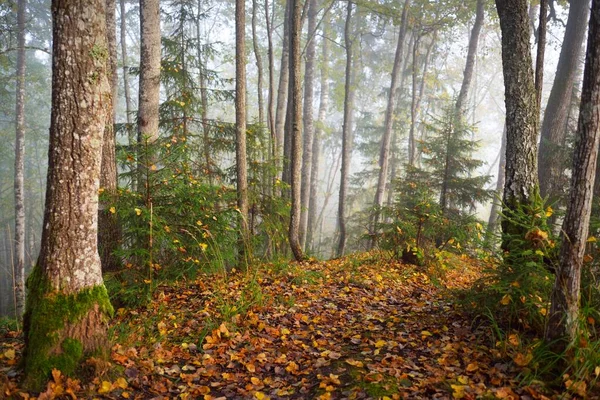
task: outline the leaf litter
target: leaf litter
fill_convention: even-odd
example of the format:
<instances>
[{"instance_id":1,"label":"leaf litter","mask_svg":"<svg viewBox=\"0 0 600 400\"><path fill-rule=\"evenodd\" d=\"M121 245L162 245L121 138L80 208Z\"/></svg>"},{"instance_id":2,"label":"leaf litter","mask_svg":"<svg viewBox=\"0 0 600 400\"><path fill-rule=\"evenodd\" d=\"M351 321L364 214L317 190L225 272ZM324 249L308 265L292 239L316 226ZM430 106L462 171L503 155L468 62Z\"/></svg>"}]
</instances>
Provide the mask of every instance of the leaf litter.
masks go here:
<instances>
[{"instance_id":1,"label":"leaf litter","mask_svg":"<svg viewBox=\"0 0 600 400\"><path fill-rule=\"evenodd\" d=\"M322 262L309 262L284 265L268 264L250 272L199 276L196 280L161 285L156 289L152 302L146 307L133 310L119 309L111 324L114 345L111 350L111 365L89 383L65 377L55 369L46 391L37 398L174 399L396 399L531 399L572 398L590 396L584 382L570 382L569 393L565 395L537 385L521 386L518 375L530 360L530 354L513 351L512 356L498 349L487 327L477 327L458 305L453 289L468 288L480 275L481 268L475 260L462 260L460 267L448 269L437 283L429 275L415 267L369 255L363 255ZM21 332L5 331L0 338L0 396L27 399L35 397L19 388L18 361L22 354L23 345ZM508 345L518 349L519 336L510 335Z\"/></svg>"}]
</instances>

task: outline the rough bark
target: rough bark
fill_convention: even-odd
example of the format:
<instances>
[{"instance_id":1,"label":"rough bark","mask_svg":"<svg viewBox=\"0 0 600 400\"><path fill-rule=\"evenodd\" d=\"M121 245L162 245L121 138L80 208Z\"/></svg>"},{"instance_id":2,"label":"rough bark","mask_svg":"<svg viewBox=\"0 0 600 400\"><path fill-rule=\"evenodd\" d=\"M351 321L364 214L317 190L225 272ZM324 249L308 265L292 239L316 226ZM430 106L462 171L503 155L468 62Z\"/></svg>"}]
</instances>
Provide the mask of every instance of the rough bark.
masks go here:
<instances>
[{"instance_id":1,"label":"rough bark","mask_svg":"<svg viewBox=\"0 0 600 400\"><path fill-rule=\"evenodd\" d=\"M140 0L140 24L141 38L140 61L139 93L138 114L138 142L143 143L145 137L150 144L155 141L159 135L159 108L160 74L161 49L159 5L159 0Z\"/></svg>"},{"instance_id":2,"label":"rough bark","mask_svg":"<svg viewBox=\"0 0 600 400\"><path fill-rule=\"evenodd\" d=\"M390 147L395 115L397 95L397 91L400 83L400 76L402 69L406 31L407 19L410 0L405 0L399 30L398 39L393 67L392 69L390 89L388 95L388 102L386 110L384 125L384 131L380 148L378 181L374 201L375 210L372 218L371 229L372 239L370 245L372 249L376 243L376 239L375 235L382 205L386 189L386 184L388 176Z\"/></svg>"},{"instance_id":3,"label":"rough bark","mask_svg":"<svg viewBox=\"0 0 600 400\"><path fill-rule=\"evenodd\" d=\"M540 0L540 9L539 26L537 34L537 49L535 69L535 80L534 84L536 93L536 103L538 110L538 116L541 111L541 103L543 87L543 82L544 64L547 30L548 0Z\"/></svg>"},{"instance_id":4,"label":"rough bark","mask_svg":"<svg viewBox=\"0 0 600 400\"><path fill-rule=\"evenodd\" d=\"M272 27L268 0L265 0L264 7L266 28L267 32L268 52L268 69L269 73L268 78L269 83L268 92L268 101L267 110L268 126L271 136L271 146L272 156L276 157L276 146L275 121L274 98L274 59L273 50Z\"/></svg>"},{"instance_id":5,"label":"rough bark","mask_svg":"<svg viewBox=\"0 0 600 400\"><path fill-rule=\"evenodd\" d=\"M585 37L586 25L581 21L587 21L589 12L589 0L577 0L571 2L568 19L557 67L556 76L550 93L545 111L541 129L541 135L539 151L539 166L538 170L541 196L554 198L561 197L565 184L564 169L565 157L562 145L566 137L567 132L565 128L569 113L571 101L571 94L577 78L583 41Z\"/></svg>"},{"instance_id":6,"label":"rough bark","mask_svg":"<svg viewBox=\"0 0 600 400\"><path fill-rule=\"evenodd\" d=\"M354 89L352 80L353 62L353 44L350 35L352 20L352 15L353 3L348 1L344 35L344 42L346 54L345 88L344 99L344 110L342 134L342 156L338 210L338 223L339 239L337 249L337 256L340 257L344 255L346 242L346 226L345 213L349 172L351 154L352 150L352 139L353 119L354 97Z\"/></svg>"},{"instance_id":7,"label":"rough bark","mask_svg":"<svg viewBox=\"0 0 600 400\"><path fill-rule=\"evenodd\" d=\"M312 167L312 161L313 155L312 151L314 139L314 124L313 109L316 44L315 37L309 37L306 49L306 53L304 85L303 131L303 138L301 192L301 214L299 232L301 245L302 249L306 249L306 243L310 195L310 190ZM318 9L316 0L308 0L310 4L308 10L308 34L310 35L317 29L317 19Z\"/></svg>"},{"instance_id":8,"label":"rough bark","mask_svg":"<svg viewBox=\"0 0 600 400\"><path fill-rule=\"evenodd\" d=\"M466 103L473 75L478 46L479 38L484 19L484 12L485 0L477 0L476 13L475 20L471 32L468 47L466 62L460 91L455 106L457 116L458 115L464 115Z\"/></svg>"},{"instance_id":9,"label":"rough bark","mask_svg":"<svg viewBox=\"0 0 600 400\"><path fill-rule=\"evenodd\" d=\"M527 4L527 0L495 0L499 16L502 34L502 56L505 91L506 119L506 159L505 176L506 181L503 194L504 214L509 215L520 206L527 206L536 200L538 187L537 170L537 133L538 117L530 48ZM505 239L511 234L521 233L522 228L510 222L511 218L504 218L502 222L503 232ZM506 250L506 240L503 246Z\"/></svg>"},{"instance_id":10,"label":"rough bark","mask_svg":"<svg viewBox=\"0 0 600 400\"><path fill-rule=\"evenodd\" d=\"M117 99L118 77L117 71L116 26L116 0L106 0L106 31L108 54L108 61L107 76L111 86L111 100L107 105L107 118L103 141L100 181L100 187L106 201L100 205L98 220L98 243L103 272L119 270L120 265L119 259L115 254L120 242L120 231L116 213L110 213L110 206L117 197L117 178L115 122L115 118Z\"/></svg>"},{"instance_id":11,"label":"rough bark","mask_svg":"<svg viewBox=\"0 0 600 400\"><path fill-rule=\"evenodd\" d=\"M66 375L72 374L86 355L93 353L102 354L107 348L107 317L112 311L102 279L101 265L97 247L98 195L103 137L110 100L110 85L107 75L108 51L106 41L105 0L53 0L52 5L53 28L52 97L48 177L40 257L29 281L27 307L24 323L26 345L24 359L26 384L32 388L40 389L52 368L59 368Z\"/></svg>"},{"instance_id":12,"label":"rough bark","mask_svg":"<svg viewBox=\"0 0 600 400\"><path fill-rule=\"evenodd\" d=\"M241 265L247 265L246 255L244 250L249 244L248 196L247 175L246 127L246 66L245 43L245 0L236 0L235 24L236 40L236 95L235 99L236 119L236 165L237 187L237 203L240 214L240 230L241 238L240 245Z\"/></svg>"},{"instance_id":13,"label":"rough bark","mask_svg":"<svg viewBox=\"0 0 600 400\"><path fill-rule=\"evenodd\" d=\"M290 120L288 126L290 130L287 134L291 139L291 158L290 162L291 170L291 204L292 202L289 232L289 239L292 252L297 261L301 261L304 257L300 241L299 230L301 210L301 185L302 147L302 132L301 128L302 118L301 72L300 59L301 55L300 46L302 3L298 0L290 0L290 31L289 90L288 107L290 111Z\"/></svg>"},{"instance_id":14,"label":"rough bark","mask_svg":"<svg viewBox=\"0 0 600 400\"><path fill-rule=\"evenodd\" d=\"M327 112L329 100L329 51L328 41L325 37L322 41L322 55L321 66L320 89L320 101L317 121L312 151L313 156L311 168L310 187L309 210L307 226L307 242L309 247L314 251L314 238L317 226L317 212L318 178L321 154L321 147L324 134L325 120ZM323 36L326 36L328 24L324 21L323 28Z\"/></svg>"},{"instance_id":15,"label":"rough bark","mask_svg":"<svg viewBox=\"0 0 600 400\"><path fill-rule=\"evenodd\" d=\"M284 155L284 127L286 119L287 109L286 105L288 96L289 76L289 43L290 29L289 24L290 4L290 0L286 0L286 4L284 22L284 29L282 47L282 51L280 67L279 81L277 94L275 116L275 138L276 158L278 161L278 165L281 169L285 163L283 159Z\"/></svg>"},{"instance_id":16,"label":"rough bark","mask_svg":"<svg viewBox=\"0 0 600 400\"><path fill-rule=\"evenodd\" d=\"M18 319L23 315L25 307L25 207L24 182L25 125L25 71L26 67L25 58L25 18L27 5L26 0L19 0L17 6L17 38L18 44L16 74L16 98L15 121L15 157L14 180L15 214L15 254L14 261L15 301L15 312Z\"/></svg>"},{"instance_id":17,"label":"rough bark","mask_svg":"<svg viewBox=\"0 0 600 400\"><path fill-rule=\"evenodd\" d=\"M578 124L577 141L573 163L569 203L562 229L563 233L560 254L560 263L551 297L552 301L546 335L549 342L560 338L561 350L577 339L580 293L581 272L588 233L592 201L592 197L600 136L600 0L593 0L589 28L586 60Z\"/></svg>"}]
</instances>

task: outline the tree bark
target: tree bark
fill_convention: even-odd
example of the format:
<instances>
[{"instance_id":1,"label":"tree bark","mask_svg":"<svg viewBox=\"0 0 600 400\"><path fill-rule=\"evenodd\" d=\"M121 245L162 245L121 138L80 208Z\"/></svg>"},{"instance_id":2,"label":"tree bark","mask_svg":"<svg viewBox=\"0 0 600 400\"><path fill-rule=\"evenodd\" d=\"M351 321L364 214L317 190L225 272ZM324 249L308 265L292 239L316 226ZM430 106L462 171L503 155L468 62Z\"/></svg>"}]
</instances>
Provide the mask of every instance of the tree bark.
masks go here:
<instances>
[{"instance_id":1,"label":"tree bark","mask_svg":"<svg viewBox=\"0 0 600 400\"><path fill-rule=\"evenodd\" d=\"M306 245L307 231L310 196L310 186L311 182L314 134L313 102L314 94L314 84L316 44L315 37L311 36L316 30L318 9L316 0L308 0L310 4L308 10L308 42L306 46L306 55L304 85L303 131L302 171L301 186L301 214L299 230L300 240L302 249L306 249Z\"/></svg>"},{"instance_id":2,"label":"tree bark","mask_svg":"<svg viewBox=\"0 0 600 400\"><path fill-rule=\"evenodd\" d=\"M26 67L25 54L25 33L26 0L19 0L17 5L18 9L17 14L17 40L18 44L16 74L16 98L15 121L15 159L14 182L15 212L15 251L14 264L15 298L16 302L15 307L16 316L19 320L24 313L25 305L25 208L24 181L25 126L25 71Z\"/></svg>"},{"instance_id":3,"label":"tree bark","mask_svg":"<svg viewBox=\"0 0 600 400\"><path fill-rule=\"evenodd\" d=\"M567 132L565 128L568 117L571 100L571 94L577 79L577 74L587 25L581 21L587 21L589 13L589 0L577 0L570 3L569 14L556 72L556 77L553 84L545 111L542 125L539 152L539 166L538 170L541 196L556 199L562 195L565 184L564 170L565 157L562 145L566 137Z\"/></svg>"},{"instance_id":4,"label":"tree bark","mask_svg":"<svg viewBox=\"0 0 600 400\"><path fill-rule=\"evenodd\" d=\"M485 4L484 0L477 0L475 21L471 33L469 41L465 68L461 88L455 106L457 116L458 115L464 116L465 110L466 102L472 79L474 70L475 61L477 53L479 38L484 19L484 8Z\"/></svg>"},{"instance_id":5,"label":"tree bark","mask_svg":"<svg viewBox=\"0 0 600 400\"><path fill-rule=\"evenodd\" d=\"M130 90L129 77L128 54L126 36L127 23L126 16L126 0L120 0L120 39L122 62L123 83L126 108L126 119L128 127L128 133L129 145L133 147L136 142L135 136L133 131L131 128L132 120L131 116L132 110Z\"/></svg>"},{"instance_id":6,"label":"tree bark","mask_svg":"<svg viewBox=\"0 0 600 400\"><path fill-rule=\"evenodd\" d=\"M111 86L111 100L107 105L108 109L103 142L101 167L100 182L101 191L106 193L105 197L108 201L100 205L98 220L98 243L103 272L119 270L120 265L119 259L114 253L119 248L120 238L120 231L116 213L110 213L110 204L116 200L117 192L117 171L116 156L115 116L117 100L118 77L117 72L116 27L116 0L106 0L106 32L108 52L108 61L107 76Z\"/></svg>"},{"instance_id":7,"label":"tree bark","mask_svg":"<svg viewBox=\"0 0 600 400\"><path fill-rule=\"evenodd\" d=\"M505 174L506 180L503 197L504 214L508 216L517 210L519 206L527 206L536 201L538 188L537 169L537 129L539 117L537 111L530 47L528 17L526 0L495 0L499 16L502 34L502 54L505 91L506 119L506 161ZM503 248L507 250L509 234L522 234L523 228L511 223L511 218L504 218L502 224L504 237Z\"/></svg>"},{"instance_id":8,"label":"tree bark","mask_svg":"<svg viewBox=\"0 0 600 400\"><path fill-rule=\"evenodd\" d=\"M328 25L325 21L323 27L322 53L320 85L320 102L314 140L312 151L313 156L312 160L310 182L310 187L309 210L307 226L307 242L309 247L314 251L314 238L317 226L317 210L318 180L322 142L325 131L324 129L329 100L329 50L328 41L326 37L327 33Z\"/></svg>"},{"instance_id":9,"label":"tree bark","mask_svg":"<svg viewBox=\"0 0 600 400\"><path fill-rule=\"evenodd\" d=\"M290 49L289 72L289 94L288 103L290 118L288 128L291 132L287 133L291 139L291 158L290 162L291 170L291 200L292 204L289 231L289 239L292 252L297 261L301 261L304 257L300 241L299 230L301 210L301 185L302 147L302 134L301 125L302 119L301 72L300 59L301 55L300 46L300 38L302 26L301 18L302 6L300 0L290 0L290 41L289 45Z\"/></svg>"},{"instance_id":10,"label":"tree bark","mask_svg":"<svg viewBox=\"0 0 600 400\"><path fill-rule=\"evenodd\" d=\"M352 81L353 61L353 44L350 35L352 20L352 16L353 2L348 1L344 35L344 41L346 53L344 108L342 139L342 159L339 196L338 211L338 221L339 239L337 249L337 256L340 257L344 255L346 242L346 227L345 212L349 171L352 148L353 115L354 101L354 82Z\"/></svg>"},{"instance_id":11,"label":"tree bark","mask_svg":"<svg viewBox=\"0 0 600 400\"><path fill-rule=\"evenodd\" d=\"M159 138L159 103L160 81L161 44L160 31L159 0L140 0L140 24L141 38L140 61L139 93L138 116L138 142L143 144L145 136L150 144Z\"/></svg>"},{"instance_id":12,"label":"tree bark","mask_svg":"<svg viewBox=\"0 0 600 400\"><path fill-rule=\"evenodd\" d=\"M577 339L580 293L581 272L588 233L600 135L600 0L592 0L592 7L589 25L587 51L578 124L577 141L573 163L570 197L562 230L563 234L560 253L560 266L557 272L552 295L552 302L546 334L547 341L560 340L561 350Z\"/></svg>"},{"instance_id":13,"label":"tree bark","mask_svg":"<svg viewBox=\"0 0 600 400\"><path fill-rule=\"evenodd\" d=\"M397 92L399 86L400 76L402 69L406 31L407 19L410 0L405 0L402 13L394 62L391 77L390 89L388 95L388 102L386 110L383 135L380 148L378 181L374 201L375 210L372 218L371 227L371 231L372 239L370 245L372 249L376 243L376 234L380 213L386 189L386 184L388 176L390 147L395 115Z\"/></svg>"},{"instance_id":14,"label":"tree bark","mask_svg":"<svg viewBox=\"0 0 600 400\"><path fill-rule=\"evenodd\" d=\"M534 84L536 92L536 104L538 108L538 116L541 111L541 104L543 88L543 82L544 64L547 30L548 0L540 0L540 11L539 26L537 34L537 50L535 70L535 80Z\"/></svg>"},{"instance_id":15,"label":"tree bark","mask_svg":"<svg viewBox=\"0 0 600 400\"><path fill-rule=\"evenodd\" d=\"M283 159L284 155L284 127L286 119L287 109L286 104L288 96L289 76L289 43L290 29L289 25L290 5L290 0L286 0L286 4L284 22L284 31L283 38L279 80L277 95L275 120L276 158L278 161L278 165L281 170L280 174L283 174L285 162Z\"/></svg>"},{"instance_id":16,"label":"tree bark","mask_svg":"<svg viewBox=\"0 0 600 400\"><path fill-rule=\"evenodd\" d=\"M26 385L35 390L41 388L53 368L59 368L64 375L72 375L86 355L105 353L108 348L107 322L112 310L102 278L101 266L97 245L98 195L103 136L111 99L107 70L108 51L106 41L105 0L53 0L52 5L53 27L53 46L52 101L47 189L40 258L29 280L29 290L24 325L26 345L24 359Z\"/></svg>"},{"instance_id":17,"label":"tree bark","mask_svg":"<svg viewBox=\"0 0 600 400\"><path fill-rule=\"evenodd\" d=\"M257 0L252 0L252 18L251 22L252 28L253 48L255 56L256 61L257 73L257 93L258 107L259 117L258 121L261 126L264 126L265 122L264 111L263 88L263 65L262 58L260 52L257 35L256 29L257 23L257 11L258 7Z\"/></svg>"},{"instance_id":18,"label":"tree bark","mask_svg":"<svg viewBox=\"0 0 600 400\"><path fill-rule=\"evenodd\" d=\"M236 40L236 96L235 100L236 118L236 164L237 186L237 203L240 214L240 232L241 236L240 245L240 263L244 266L248 265L247 255L245 249L249 244L248 196L247 175L246 129L246 73L245 36L245 0L236 0L235 24Z\"/></svg>"},{"instance_id":19,"label":"tree bark","mask_svg":"<svg viewBox=\"0 0 600 400\"><path fill-rule=\"evenodd\" d=\"M205 167L203 172L206 174L209 185L213 185L213 175L210 151L210 125L208 119L208 99L205 74L206 74L206 62L203 54L201 40L200 25L202 9L202 0L198 0L197 7L197 14L195 24L196 31L197 49L198 78L200 89L200 99L202 126L203 138L203 148Z\"/></svg>"},{"instance_id":20,"label":"tree bark","mask_svg":"<svg viewBox=\"0 0 600 400\"><path fill-rule=\"evenodd\" d=\"M496 188L495 190L496 196L500 196L503 190L505 182L506 147L506 130L504 127L502 135L497 176ZM501 206L500 199L494 199L490 213L486 234L486 241L489 242L494 234L496 233Z\"/></svg>"}]
</instances>

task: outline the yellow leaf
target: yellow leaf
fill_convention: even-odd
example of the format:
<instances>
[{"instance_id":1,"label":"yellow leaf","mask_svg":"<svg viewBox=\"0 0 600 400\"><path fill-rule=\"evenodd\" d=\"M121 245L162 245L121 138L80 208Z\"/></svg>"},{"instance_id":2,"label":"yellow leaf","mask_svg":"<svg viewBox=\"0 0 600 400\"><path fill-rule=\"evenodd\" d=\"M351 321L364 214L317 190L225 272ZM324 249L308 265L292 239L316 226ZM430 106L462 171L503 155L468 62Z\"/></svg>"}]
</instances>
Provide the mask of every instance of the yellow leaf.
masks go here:
<instances>
[{"instance_id":1,"label":"yellow leaf","mask_svg":"<svg viewBox=\"0 0 600 400\"><path fill-rule=\"evenodd\" d=\"M513 361L519 366L523 367L529 364L531 361L533 357L531 353L528 353L525 355L521 353L517 353L513 358Z\"/></svg>"},{"instance_id":2,"label":"yellow leaf","mask_svg":"<svg viewBox=\"0 0 600 400\"><path fill-rule=\"evenodd\" d=\"M453 393L452 394L454 399L462 399L465 395L465 385L456 385L452 384L451 387L453 389Z\"/></svg>"},{"instance_id":3,"label":"yellow leaf","mask_svg":"<svg viewBox=\"0 0 600 400\"><path fill-rule=\"evenodd\" d=\"M466 370L468 372L473 372L479 369L479 366L475 363L471 363L467 365Z\"/></svg>"},{"instance_id":4,"label":"yellow leaf","mask_svg":"<svg viewBox=\"0 0 600 400\"><path fill-rule=\"evenodd\" d=\"M261 392L257 391L254 395L256 399L261 400L266 400L271 399L267 395Z\"/></svg>"},{"instance_id":5,"label":"yellow leaf","mask_svg":"<svg viewBox=\"0 0 600 400\"><path fill-rule=\"evenodd\" d=\"M350 365L360 368L362 368L364 365L365 364L361 361L359 361L351 359L346 359L345 362Z\"/></svg>"},{"instance_id":6,"label":"yellow leaf","mask_svg":"<svg viewBox=\"0 0 600 400\"><path fill-rule=\"evenodd\" d=\"M256 368L254 364L250 363L249 363L245 365L246 369L250 372L252 373L256 372Z\"/></svg>"},{"instance_id":7,"label":"yellow leaf","mask_svg":"<svg viewBox=\"0 0 600 400\"><path fill-rule=\"evenodd\" d=\"M518 335L513 333L514 334L510 334L508 339L509 343L513 345L514 346L519 346L520 342L520 339Z\"/></svg>"},{"instance_id":8,"label":"yellow leaf","mask_svg":"<svg viewBox=\"0 0 600 400\"><path fill-rule=\"evenodd\" d=\"M128 383L125 378L121 377L116 380L118 381L115 381L115 386L122 389L126 389L128 387Z\"/></svg>"},{"instance_id":9,"label":"yellow leaf","mask_svg":"<svg viewBox=\"0 0 600 400\"><path fill-rule=\"evenodd\" d=\"M110 212L110 213L114 214L116 213L116 209L113 205L112 208L111 206L109 210Z\"/></svg>"},{"instance_id":10,"label":"yellow leaf","mask_svg":"<svg viewBox=\"0 0 600 400\"><path fill-rule=\"evenodd\" d=\"M137 216L141 215L142 211L141 209L137 208L135 208L136 215L139 215Z\"/></svg>"},{"instance_id":11,"label":"yellow leaf","mask_svg":"<svg viewBox=\"0 0 600 400\"><path fill-rule=\"evenodd\" d=\"M261 380L259 378L255 377L251 377L251 382L253 385L257 385L261 384Z\"/></svg>"},{"instance_id":12,"label":"yellow leaf","mask_svg":"<svg viewBox=\"0 0 600 400\"><path fill-rule=\"evenodd\" d=\"M381 340L378 340L375 344L376 347L379 348L380 348L386 345L387 342L383 340L379 339Z\"/></svg>"},{"instance_id":13,"label":"yellow leaf","mask_svg":"<svg viewBox=\"0 0 600 400\"><path fill-rule=\"evenodd\" d=\"M511 301L512 299L510 295L507 294L503 296L500 302L503 305L508 305Z\"/></svg>"},{"instance_id":14,"label":"yellow leaf","mask_svg":"<svg viewBox=\"0 0 600 400\"><path fill-rule=\"evenodd\" d=\"M121 395L123 397L126 399L128 399L130 397L130 393L125 391L126 392L122 392Z\"/></svg>"},{"instance_id":15,"label":"yellow leaf","mask_svg":"<svg viewBox=\"0 0 600 400\"><path fill-rule=\"evenodd\" d=\"M4 355L4 357L10 360L13 360L15 357L16 356L15 351L14 349L8 349L10 350L6 350L3 355Z\"/></svg>"},{"instance_id":16,"label":"yellow leaf","mask_svg":"<svg viewBox=\"0 0 600 400\"><path fill-rule=\"evenodd\" d=\"M102 381L102 383L98 391L99 394L105 394L109 393L112 389L112 385L111 382L107 381Z\"/></svg>"},{"instance_id":17,"label":"yellow leaf","mask_svg":"<svg viewBox=\"0 0 600 400\"><path fill-rule=\"evenodd\" d=\"M589 236L587 240L587 242L597 242L597 240L595 236Z\"/></svg>"},{"instance_id":18,"label":"yellow leaf","mask_svg":"<svg viewBox=\"0 0 600 400\"><path fill-rule=\"evenodd\" d=\"M156 171L157 169L156 165L153 165L149 168L153 171Z\"/></svg>"},{"instance_id":19,"label":"yellow leaf","mask_svg":"<svg viewBox=\"0 0 600 400\"><path fill-rule=\"evenodd\" d=\"M167 327L165 323L161 321L157 325L159 332L162 335L166 335L167 333Z\"/></svg>"},{"instance_id":20,"label":"yellow leaf","mask_svg":"<svg viewBox=\"0 0 600 400\"><path fill-rule=\"evenodd\" d=\"M289 335L291 333L289 329L285 328L281 329L281 334L284 335Z\"/></svg>"},{"instance_id":21,"label":"yellow leaf","mask_svg":"<svg viewBox=\"0 0 600 400\"><path fill-rule=\"evenodd\" d=\"M542 314L544 316L548 315L547 314L547 309L545 308L540 308L539 310L540 314Z\"/></svg>"},{"instance_id":22,"label":"yellow leaf","mask_svg":"<svg viewBox=\"0 0 600 400\"><path fill-rule=\"evenodd\" d=\"M546 217L548 217L552 216L553 212L553 211L552 207L548 206L545 213Z\"/></svg>"},{"instance_id":23,"label":"yellow leaf","mask_svg":"<svg viewBox=\"0 0 600 400\"><path fill-rule=\"evenodd\" d=\"M424 330L426 331L422 331L421 334L423 336L432 336L432 333L428 331Z\"/></svg>"}]
</instances>

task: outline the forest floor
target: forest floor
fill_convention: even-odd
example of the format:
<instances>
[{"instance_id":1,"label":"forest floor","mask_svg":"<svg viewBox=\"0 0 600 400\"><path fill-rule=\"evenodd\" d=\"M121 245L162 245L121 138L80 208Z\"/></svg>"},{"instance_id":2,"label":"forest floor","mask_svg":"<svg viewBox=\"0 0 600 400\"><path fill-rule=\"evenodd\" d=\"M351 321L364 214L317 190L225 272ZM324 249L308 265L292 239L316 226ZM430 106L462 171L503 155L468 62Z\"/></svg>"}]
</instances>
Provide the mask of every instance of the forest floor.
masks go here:
<instances>
[{"instance_id":1,"label":"forest floor","mask_svg":"<svg viewBox=\"0 0 600 400\"><path fill-rule=\"evenodd\" d=\"M196 279L158 287L149 306L134 310L119 308L111 324L113 340L110 363L93 365L102 374L91 382L73 381L55 370L46 390L39 398L212 399L222 398L265 399L361 399L365 398L472 399L565 399L592 396L589 388L566 382L570 389L552 391L540 383L523 385L521 378L531 358L522 347L517 333L502 343L485 323L476 325L460 305L461 290L469 288L481 274L482 266L474 260L453 256L451 268L434 274L374 255L362 255L324 262L264 265L251 273L201 275ZM3 331L0 338L0 395L26 400L30 396L19 389L17 367L23 346L20 332Z\"/></svg>"}]
</instances>

